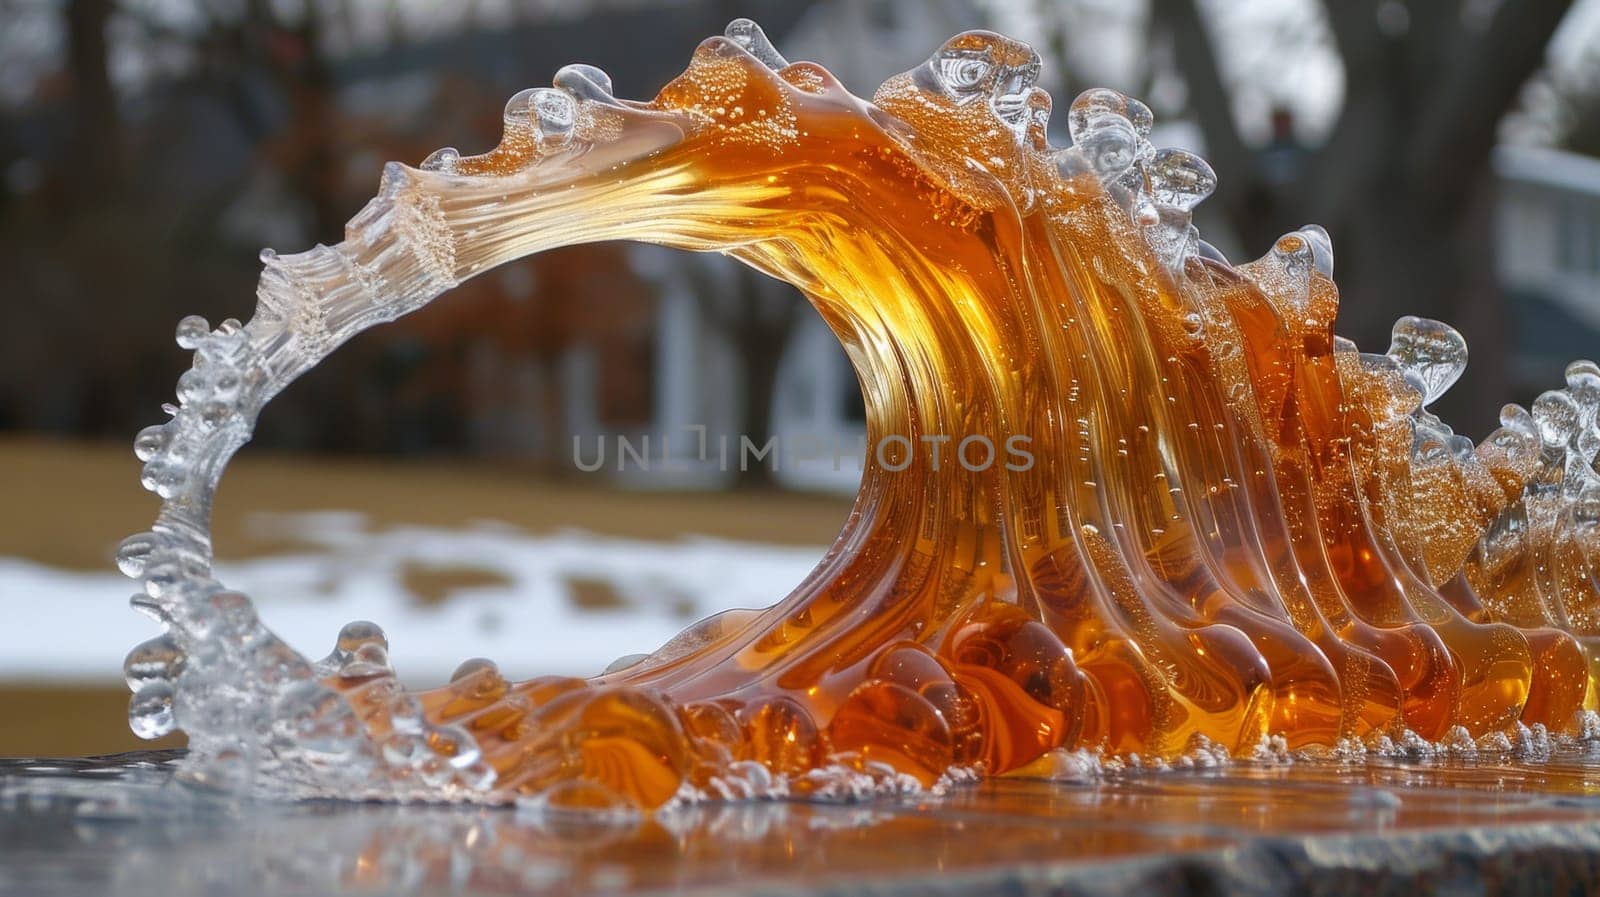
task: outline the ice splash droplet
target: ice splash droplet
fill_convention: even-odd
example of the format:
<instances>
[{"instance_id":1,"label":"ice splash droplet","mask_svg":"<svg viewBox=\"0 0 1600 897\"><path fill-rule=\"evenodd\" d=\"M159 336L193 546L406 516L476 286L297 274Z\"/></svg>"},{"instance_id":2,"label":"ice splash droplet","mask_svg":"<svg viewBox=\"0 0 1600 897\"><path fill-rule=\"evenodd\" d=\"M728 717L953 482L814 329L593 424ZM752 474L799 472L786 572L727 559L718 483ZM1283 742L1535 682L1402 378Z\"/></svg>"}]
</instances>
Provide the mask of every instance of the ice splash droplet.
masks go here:
<instances>
[{"instance_id":1,"label":"ice splash droplet","mask_svg":"<svg viewBox=\"0 0 1600 897\"><path fill-rule=\"evenodd\" d=\"M355 621L345 625L339 632L333 652L318 665L325 675L331 674L343 679L361 679L392 674L389 662L387 638L380 627L368 621Z\"/></svg>"},{"instance_id":2,"label":"ice splash droplet","mask_svg":"<svg viewBox=\"0 0 1600 897\"><path fill-rule=\"evenodd\" d=\"M1423 405L1430 405L1439 398L1459 379L1467 364L1467 348L1465 340L1455 329L1441 322L1405 315L1393 325L1391 344L1386 354L1423 385Z\"/></svg>"},{"instance_id":3,"label":"ice splash droplet","mask_svg":"<svg viewBox=\"0 0 1600 897\"><path fill-rule=\"evenodd\" d=\"M183 669L185 657L180 647L170 635L162 635L141 644L132 650L127 657L124 664L125 677L130 690L137 692L147 685L157 682L170 684L176 680Z\"/></svg>"},{"instance_id":4,"label":"ice splash droplet","mask_svg":"<svg viewBox=\"0 0 1600 897\"><path fill-rule=\"evenodd\" d=\"M734 41L770 69L776 70L785 68L790 64L774 46L756 22L746 18L732 20L725 30L725 35Z\"/></svg>"},{"instance_id":5,"label":"ice splash droplet","mask_svg":"<svg viewBox=\"0 0 1600 897\"><path fill-rule=\"evenodd\" d=\"M447 174L457 174L460 157L459 151L452 147L446 147L438 150L428 156L421 164L421 169Z\"/></svg>"},{"instance_id":6,"label":"ice splash droplet","mask_svg":"<svg viewBox=\"0 0 1600 897\"><path fill-rule=\"evenodd\" d=\"M1177 148L1164 148L1156 151L1148 167L1152 191L1157 204L1173 207L1191 213L1198 204L1213 193L1217 184L1216 177L1209 164L1195 154Z\"/></svg>"},{"instance_id":7,"label":"ice splash droplet","mask_svg":"<svg viewBox=\"0 0 1600 897\"><path fill-rule=\"evenodd\" d=\"M175 691L171 682L157 681L143 684L131 700L129 710L130 727L136 736L149 740L160 738L175 731L177 723L174 712Z\"/></svg>"},{"instance_id":8,"label":"ice splash droplet","mask_svg":"<svg viewBox=\"0 0 1600 897\"><path fill-rule=\"evenodd\" d=\"M541 117L561 121L569 120L575 112L575 108L570 101L565 101L558 95L565 94L580 102L584 101L606 105L617 105L612 80L606 72L594 66L582 64L564 66L554 76L554 85L559 90L538 92L534 100L535 106L542 101L549 108L544 112L536 111Z\"/></svg>"},{"instance_id":9,"label":"ice splash droplet","mask_svg":"<svg viewBox=\"0 0 1600 897\"><path fill-rule=\"evenodd\" d=\"M1540 395L1533 404L1531 411L1538 434L1544 445L1552 449L1563 450L1580 431L1581 413L1578 405L1565 390L1550 390Z\"/></svg>"}]
</instances>

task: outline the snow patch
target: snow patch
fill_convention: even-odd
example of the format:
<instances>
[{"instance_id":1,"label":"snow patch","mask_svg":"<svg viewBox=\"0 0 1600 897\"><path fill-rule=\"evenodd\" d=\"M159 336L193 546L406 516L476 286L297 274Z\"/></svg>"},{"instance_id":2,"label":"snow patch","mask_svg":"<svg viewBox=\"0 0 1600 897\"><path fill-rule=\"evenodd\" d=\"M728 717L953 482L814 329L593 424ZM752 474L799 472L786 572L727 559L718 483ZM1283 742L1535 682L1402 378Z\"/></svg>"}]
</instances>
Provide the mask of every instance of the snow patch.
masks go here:
<instances>
[{"instance_id":1,"label":"snow patch","mask_svg":"<svg viewBox=\"0 0 1600 897\"><path fill-rule=\"evenodd\" d=\"M696 620L733 607L768 607L808 575L825 550L695 537L657 542L613 537L575 530L535 535L494 522L458 529L406 526L373 531L363 515L351 512L259 515L250 525L254 533L310 546L303 552L216 564L220 580L254 600L263 622L308 658L324 655L345 622L371 619L387 633L398 678L409 687L440 685L464 658L492 657L512 680L547 674L594 676L627 652L654 650ZM8 610L7 636L0 646L0 680L94 683L120 682L122 659L133 646L157 633L126 609L133 584L115 572L68 572L16 558L0 558L0 599ZM405 586L408 571L483 571L492 585L463 585L442 602L424 603ZM600 584L615 598L614 606L584 607L574 597L575 582Z\"/></svg>"}]
</instances>

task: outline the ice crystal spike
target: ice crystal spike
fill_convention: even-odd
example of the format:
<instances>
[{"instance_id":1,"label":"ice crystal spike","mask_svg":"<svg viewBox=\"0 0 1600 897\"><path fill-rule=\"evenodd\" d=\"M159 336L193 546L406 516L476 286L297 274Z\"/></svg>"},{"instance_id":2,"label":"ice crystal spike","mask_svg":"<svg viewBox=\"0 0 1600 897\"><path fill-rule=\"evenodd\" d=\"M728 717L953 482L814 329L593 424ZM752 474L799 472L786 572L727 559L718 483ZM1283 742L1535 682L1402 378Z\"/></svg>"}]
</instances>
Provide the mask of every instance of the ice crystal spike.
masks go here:
<instances>
[{"instance_id":1,"label":"ice crystal spike","mask_svg":"<svg viewBox=\"0 0 1600 897\"><path fill-rule=\"evenodd\" d=\"M166 630L127 656L131 725L140 736L186 731L190 780L273 795L502 802L608 811L687 800L898 793L967 774L1047 769L1059 748L1190 765L1255 752L1374 743L1381 750L1497 744L1537 751L1594 702L1600 662L1600 366L1580 361L1529 409L1507 405L1497 431L1476 447L1426 408L1458 378L1468 356L1462 337L1443 323L1402 317L1385 354L1365 353L1332 333L1338 303L1329 235L1313 224L1281 237L1259 260L1235 267L1195 232L1191 212L1216 186L1211 168L1191 152L1150 146L1151 110L1114 90L1088 90L1066 110L1072 146L1048 145L1049 97L1035 86L1039 58L1025 45L985 31L959 35L863 101L813 63L788 64L752 22L736 20L650 102L618 101L604 72L577 64L507 103L502 141L482 156L441 150L416 169L393 162L340 243L289 256L267 252L251 321L183 320L176 339L194 355L165 421L138 434L143 483L163 500L155 524L118 548L117 565L142 586L133 603ZM651 655L627 655L598 676L509 682L489 660L468 660L444 686L415 692L400 685L379 627L352 622L315 665L282 641L211 571L210 504L223 470L272 396L355 334L421 307L469 276L552 247L619 238L718 252L792 280L824 314L858 366L873 440L979 439L1027 452L975 470L916 453L893 470L873 457L837 552L769 612L729 612L698 623Z\"/></svg>"}]
</instances>

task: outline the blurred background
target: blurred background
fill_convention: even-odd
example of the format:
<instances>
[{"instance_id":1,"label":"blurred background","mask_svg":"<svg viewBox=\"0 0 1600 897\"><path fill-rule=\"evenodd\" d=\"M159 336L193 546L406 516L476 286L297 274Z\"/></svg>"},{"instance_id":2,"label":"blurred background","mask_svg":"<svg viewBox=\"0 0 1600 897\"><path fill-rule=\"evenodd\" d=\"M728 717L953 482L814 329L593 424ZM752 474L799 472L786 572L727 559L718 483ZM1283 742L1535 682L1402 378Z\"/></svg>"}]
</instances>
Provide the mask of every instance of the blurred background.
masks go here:
<instances>
[{"instance_id":1,"label":"blurred background","mask_svg":"<svg viewBox=\"0 0 1600 897\"><path fill-rule=\"evenodd\" d=\"M859 94L921 61L951 33L986 26L1030 41L1046 60L1043 81L1061 110L1083 88L1105 84L1146 99L1159 117L1157 144L1195 148L1217 169L1221 186L1197 216L1203 235L1237 262L1263 254L1277 235L1314 221L1332 232L1343 299L1340 333L1382 352L1394 317L1414 313L1453 322L1471 345L1469 373L1435 410L1475 440L1491 430L1498 407L1560 384L1565 363L1600 350L1600 0L459 0L0 0L0 609L0 753L98 753L139 746L126 729L119 658L156 629L124 608L129 585L109 568L117 541L148 526L156 503L139 489L129 440L159 416L189 358L171 340L182 315L249 318L262 246L289 252L340 239L344 222L373 194L383 160L416 162L441 145L477 153L497 141L503 100L577 60L607 69L621 95L644 98L682 69L696 43L739 15L758 19L788 59L819 60ZM491 654L511 676L596 672L617 655L654 646L694 619L726 607L770 604L800 580L844 521L860 468L826 457L732 472L682 460L703 435L854 445L863 435L861 395L840 349L812 310L788 289L723 259L638 246L598 245L544 254L475 279L419 313L357 338L276 399L222 488L216 521L221 578L256 598L268 623L315 656L347 619L374 618L388 630L402 678L436 683L463 657ZM678 453L674 464L584 472L575 461L618 437Z\"/></svg>"}]
</instances>

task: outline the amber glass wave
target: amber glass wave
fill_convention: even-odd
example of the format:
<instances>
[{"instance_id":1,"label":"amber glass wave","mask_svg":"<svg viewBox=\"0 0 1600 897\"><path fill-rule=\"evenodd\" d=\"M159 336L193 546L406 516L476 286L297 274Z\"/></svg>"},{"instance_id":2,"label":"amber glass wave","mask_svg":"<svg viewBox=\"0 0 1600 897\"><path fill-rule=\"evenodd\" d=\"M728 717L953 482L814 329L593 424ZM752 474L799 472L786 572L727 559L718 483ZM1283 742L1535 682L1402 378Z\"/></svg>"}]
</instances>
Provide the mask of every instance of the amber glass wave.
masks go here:
<instances>
[{"instance_id":1,"label":"amber glass wave","mask_svg":"<svg viewBox=\"0 0 1600 897\"><path fill-rule=\"evenodd\" d=\"M416 695L428 725L471 737L500 799L525 794L570 806L659 805L673 798L825 789L842 768L890 785L932 784L953 768L1022 772L1057 747L1172 758L1204 738L1242 754L1272 735L1296 749L1409 730L1434 741L1459 726L1474 738L1521 724L1561 728L1592 702L1592 518L1536 498L1534 485L1561 493L1567 443L1594 429L1594 409L1575 398L1569 427L1551 436L1553 408L1517 413L1479 448L1453 435L1422 408L1460 372L1448 327L1404 318L1387 355L1364 355L1334 335L1338 298L1326 236L1314 227L1283 237L1262 260L1234 267L1193 239L1186 213L1211 189L1203 161L1148 147L1148 114L1136 101L1092 91L1072 106L1074 148L1048 146L1049 98L1031 84L1039 62L1027 47L984 32L958 36L919 69L889 80L868 104L816 65L784 63L757 32L735 29L700 46L687 71L647 104L615 100L595 69L566 70L570 119L510 107L502 145L482 156L438 155L408 180L446 231L455 280L551 246L621 238L724 253L799 288L846 347L866 401L870 445L899 436L887 458L871 454L849 523L811 575L775 606L706 619L654 654L595 678L506 682L488 662L467 663L449 686ZM384 668L323 670L377 744L392 736L397 686ZM453 734L427 746L445 759L465 748Z\"/></svg>"}]
</instances>

